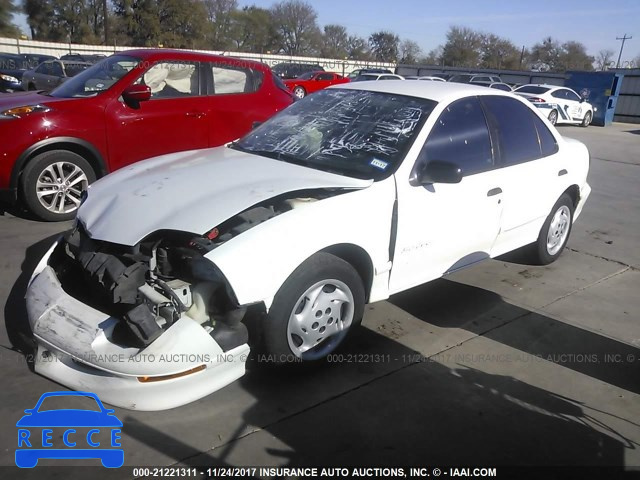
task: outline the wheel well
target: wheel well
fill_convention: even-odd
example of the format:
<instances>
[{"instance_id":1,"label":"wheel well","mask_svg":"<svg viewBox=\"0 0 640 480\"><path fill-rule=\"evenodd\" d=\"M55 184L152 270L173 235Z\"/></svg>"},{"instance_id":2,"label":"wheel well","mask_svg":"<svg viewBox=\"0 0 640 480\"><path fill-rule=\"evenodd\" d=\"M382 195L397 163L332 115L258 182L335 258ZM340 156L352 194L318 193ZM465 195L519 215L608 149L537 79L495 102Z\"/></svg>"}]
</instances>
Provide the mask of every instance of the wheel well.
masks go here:
<instances>
[{"instance_id":1,"label":"wheel well","mask_svg":"<svg viewBox=\"0 0 640 480\"><path fill-rule=\"evenodd\" d=\"M77 143L64 141L44 145L29 153L27 158L20 167L19 177L21 176L27 164L36 156L49 151L56 150L66 150L78 154L88 161L95 173L97 178L103 177L107 173L101 160L96 153L89 148Z\"/></svg>"},{"instance_id":2,"label":"wheel well","mask_svg":"<svg viewBox=\"0 0 640 480\"><path fill-rule=\"evenodd\" d=\"M563 194L565 193L569 195L572 199L574 206L574 208L576 208L579 202L580 196L580 191L578 186L577 185L573 185L568 188Z\"/></svg>"},{"instance_id":3,"label":"wheel well","mask_svg":"<svg viewBox=\"0 0 640 480\"><path fill-rule=\"evenodd\" d=\"M321 251L334 255L351 264L358 273L362 280L365 292L365 301L368 302L373 278L373 265L370 257L366 251L360 247L352 244L338 244L326 248Z\"/></svg>"}]
</instances>

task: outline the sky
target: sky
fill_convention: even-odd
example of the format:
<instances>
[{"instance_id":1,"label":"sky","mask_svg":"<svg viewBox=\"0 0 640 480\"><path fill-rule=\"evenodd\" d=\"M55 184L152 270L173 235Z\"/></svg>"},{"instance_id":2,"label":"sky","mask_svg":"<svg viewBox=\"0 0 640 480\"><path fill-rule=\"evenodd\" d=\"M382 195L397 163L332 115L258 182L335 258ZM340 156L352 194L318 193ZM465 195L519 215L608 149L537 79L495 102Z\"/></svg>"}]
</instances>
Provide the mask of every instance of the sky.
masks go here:
<instances>
[{"instance_id":1,"label":"sky","mask_svg":"<svg viewBox=\"0 0 640 480\"><path fill-rule=\"evenodd\" d=\"M357 34L366 38L373 32L384 29L396 33L402 40L409 39L418 43L425 53L445 42L446 33L451 25L467 26L477 30L493 33L510 40L516 45L530 47L544 38L550 36L562 42L573 40L584 44L590 54L595 56L602 49L612 49L617 59L621 44L615 37L634 36L625 43L622 60L631 60L640 55L640 0L618 0L609 2L600 0L366 0L306 0L318 12L318 25L337 24L345 26L350 34ZM273 0L239 0L239 6L252 5L268 8L277 2ZM26 19L22 14L14 19L27 32Z\"/></svg>"}]
</instances>

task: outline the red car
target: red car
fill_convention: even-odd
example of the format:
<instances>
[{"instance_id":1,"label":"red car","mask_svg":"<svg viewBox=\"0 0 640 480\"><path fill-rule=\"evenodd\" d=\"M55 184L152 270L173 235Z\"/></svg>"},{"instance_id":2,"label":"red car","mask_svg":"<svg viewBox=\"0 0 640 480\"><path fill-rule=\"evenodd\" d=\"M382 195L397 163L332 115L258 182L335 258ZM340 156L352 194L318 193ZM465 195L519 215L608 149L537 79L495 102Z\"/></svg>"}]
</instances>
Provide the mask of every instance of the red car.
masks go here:
<instances>
[{"instance_id":1,"label":"red car","mask_svg":"<svg viewBox=\"0 0 640 480\"><path fill-rule=\"evenodd\" d=\"M313 72L306 73L294 79L283 81L286 85L293 93L296 97L301 98L305 97L308 94L336 84L348 83L351 80L336 73L320 71L315 71Z\"/></svg>"},{"instance_id":2,"label":"red car","mask_svg":"<svg viewBox=\"0 0 640 480\"><path fill-rule=\"evenodd\" d=\"M256 122L261 122L292 103L294 97L266 65L256 62L190 52L152 49L127 51L115 54L72 78L51 92L25 92L2 95L0 101L0 198L13 203L20 198L29 210L41 219L53 221L72 218L89 183L110 172L143 159L173 152L217 146L238 138L248 132Z\"/></svg>"}]
</instances>

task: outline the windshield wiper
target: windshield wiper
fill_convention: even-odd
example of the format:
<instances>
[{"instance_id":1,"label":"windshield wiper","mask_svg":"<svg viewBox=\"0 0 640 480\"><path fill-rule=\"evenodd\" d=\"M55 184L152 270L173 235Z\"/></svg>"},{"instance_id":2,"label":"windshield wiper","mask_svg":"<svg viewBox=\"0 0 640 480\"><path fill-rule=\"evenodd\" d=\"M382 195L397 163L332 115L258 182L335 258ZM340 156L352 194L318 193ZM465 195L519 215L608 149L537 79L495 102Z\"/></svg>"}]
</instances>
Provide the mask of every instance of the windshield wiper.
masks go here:
<instances>
[{"instance_id":1,"label":"windshield wiper","mask_svg":"<svg viewBox=\"0 0 640 480\"><path fill-rule=\"evenodd\" d=\"M312 166L312 163L299 158L292 155L280 151L268 150L264 150L252 149L241 146L236 142L234 142L229 145L229 147L240 151L265 157L278 160L301 165L306 166Z\"/></svg>"}]
</instances>

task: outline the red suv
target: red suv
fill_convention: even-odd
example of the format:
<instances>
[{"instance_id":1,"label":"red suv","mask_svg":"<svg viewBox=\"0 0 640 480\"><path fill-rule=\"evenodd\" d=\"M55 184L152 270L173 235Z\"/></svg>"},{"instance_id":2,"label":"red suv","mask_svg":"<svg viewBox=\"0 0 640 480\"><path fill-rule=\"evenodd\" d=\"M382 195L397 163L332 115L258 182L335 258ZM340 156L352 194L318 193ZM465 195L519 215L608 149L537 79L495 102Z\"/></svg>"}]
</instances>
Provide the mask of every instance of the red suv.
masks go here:
<instances>
[{"instance_id":1,"label":"red suv","mask_svg":"<svg viewBox=\"0 0 640 480\"><path fill-rule=\"evenodd\" d=\"M44 220L65 220L73 217L88 184L101 176L142 159L173 152L217 146L238 138L250 130L255 123L263 121L293 102L293 96L266 65L256 62L184 51L158 50L132 50L115 54L72 78L51 92L26 92L0 96L0 199L14 203L19 197L33 214Z\"/></svg>"}]
</instances>

